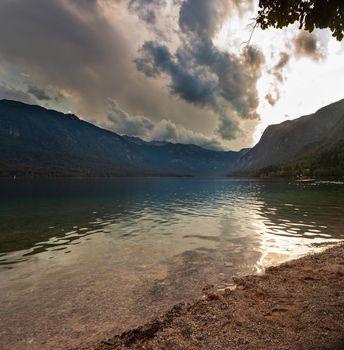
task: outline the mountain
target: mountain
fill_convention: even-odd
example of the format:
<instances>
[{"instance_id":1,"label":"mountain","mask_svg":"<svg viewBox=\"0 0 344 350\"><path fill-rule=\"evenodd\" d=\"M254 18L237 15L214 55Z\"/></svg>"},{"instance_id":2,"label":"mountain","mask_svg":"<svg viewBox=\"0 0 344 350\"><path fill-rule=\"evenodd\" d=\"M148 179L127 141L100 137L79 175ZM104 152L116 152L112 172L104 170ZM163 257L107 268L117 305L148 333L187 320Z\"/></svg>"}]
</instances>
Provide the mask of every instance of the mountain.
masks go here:
<instances>
[{"instance_id":1,"label":"mountain","mask_svg":"<svg viewBox=\"0 0 344 350\"><path fill-rule=\"evenodd\" d=\"M333 172L334 168L338 168L338 161L340 162L338 155L343 151L342 147L344 139L344 99L322 108L315 113L310 115L304 116L294 120L289 120L277 125L271 125L266 129L257 145L250 150L242 157L238 161L231 171L230 175L294 175L301 172L312 173L316 175L317 172L329 175ZM324 163L324 155L333 157L338 159L332 163Z\"/></svg>"},{"instance_id":2,"label":"mountain","mask_svg":"<svg viewBox=\"0 0 344 350\"><path fill-rule=\"evenodd\" d=\"M218 152L209 150L193 145L175 144L167 142L147 142L136 137L122 136L81 120L73 114L65 114L38 106L25 104L20 102L5 100L0 100L0 175L19 175L28 174L52 176L126 176L171 175L196 176L225 175L233 165L247 150L236 152Z\"/></svg>"}]
</instances>

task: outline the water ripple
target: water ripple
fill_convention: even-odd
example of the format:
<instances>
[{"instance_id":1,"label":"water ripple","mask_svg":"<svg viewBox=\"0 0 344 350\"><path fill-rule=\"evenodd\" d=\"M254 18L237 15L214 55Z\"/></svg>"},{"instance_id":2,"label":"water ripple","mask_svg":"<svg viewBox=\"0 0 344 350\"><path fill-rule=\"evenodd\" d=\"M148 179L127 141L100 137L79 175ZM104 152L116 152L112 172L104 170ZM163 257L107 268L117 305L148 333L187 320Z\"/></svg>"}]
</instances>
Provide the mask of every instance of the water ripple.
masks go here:
<instances>
[{"instance_id":1,"label":"water ripple","mask_svg":"<svg viewBox=\"0 0 344 350\"><path fill-rule=\"evenodd\" d=\"M111 183L96 195L86 187L82 194L75 195L68 193L23 197L20 191L11 198L0 202L1 227L0 246L0 266L7 267L24 262L45 252L51 253L50 258L57 257L66 250L73 251L72 247L98 235L105 235L113 240L129 240L135 242L149 242L166 237L176 238L181 246L185 240L191 244L224 244L221 249L230 249L230 244L240 240L243 247L261 243L265 236L269 237L264 246L265 250L276 251L276 242L282 240L284 249L289 238L289 250L301 240L308 245L319 239L331 242L344 238L344 187L328 183L301 189L291 184L224 180L203 180L187 181L181 180L158 180L135 182L135 188L128 187L128 183L122 186ZM272 238L273 245L268 244Z\"/></svg>"}]
</instances>

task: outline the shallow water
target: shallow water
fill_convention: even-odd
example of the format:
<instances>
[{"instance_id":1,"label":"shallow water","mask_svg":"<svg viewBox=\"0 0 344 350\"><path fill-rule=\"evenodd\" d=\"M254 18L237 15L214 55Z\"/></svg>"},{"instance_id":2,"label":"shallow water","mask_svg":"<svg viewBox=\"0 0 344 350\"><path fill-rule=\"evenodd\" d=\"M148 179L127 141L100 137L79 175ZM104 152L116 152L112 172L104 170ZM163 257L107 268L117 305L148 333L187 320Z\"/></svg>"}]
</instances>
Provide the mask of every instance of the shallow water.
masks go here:
<instances>
[{"instance_id":1,"label":"shallow water","mask_svg":"<svg viewBox=\"0 0 344 350\"><path fill-rule=\"evenodd\" d=\"M178 301L191 300L202 295L202 288L208 283L213 283L218 290L230 285L233 275L261 272L269 266L319 250L344 238L344 185L340 183L325 183L302 186L283 182L267 182L251 180L186 178L147 178L143 179L102 179L0 180L0 349L59 349L111 335L144 322L161 313Z\"/></svg>"}]
</instances>

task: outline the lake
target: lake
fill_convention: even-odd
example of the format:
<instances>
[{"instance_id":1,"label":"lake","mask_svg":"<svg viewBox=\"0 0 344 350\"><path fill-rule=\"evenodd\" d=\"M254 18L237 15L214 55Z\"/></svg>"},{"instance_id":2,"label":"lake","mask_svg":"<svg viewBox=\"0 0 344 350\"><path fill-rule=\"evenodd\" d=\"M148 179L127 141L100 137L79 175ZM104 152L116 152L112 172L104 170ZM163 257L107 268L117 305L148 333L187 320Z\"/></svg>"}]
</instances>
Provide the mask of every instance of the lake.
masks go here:
<instances>
[{"instance_id":1,"label":"lake","mask_svg":"<svg viewBox=\"0 0 344 350\"><path fill-rule=\"evenodd\" d=\"M184 300L189 301L202 296L202 287L212 283L216 291L232 285L232 276L263 272L266 267L321 250L344 238L344 185L340 183L318 183L310 185L298 185L282 181L266 181L218 178L134 178L130 179L34 179L0 180L0 349L60 349L104 338L138 325L164 312L174 304Z\"/></svg>"}]
</instances>

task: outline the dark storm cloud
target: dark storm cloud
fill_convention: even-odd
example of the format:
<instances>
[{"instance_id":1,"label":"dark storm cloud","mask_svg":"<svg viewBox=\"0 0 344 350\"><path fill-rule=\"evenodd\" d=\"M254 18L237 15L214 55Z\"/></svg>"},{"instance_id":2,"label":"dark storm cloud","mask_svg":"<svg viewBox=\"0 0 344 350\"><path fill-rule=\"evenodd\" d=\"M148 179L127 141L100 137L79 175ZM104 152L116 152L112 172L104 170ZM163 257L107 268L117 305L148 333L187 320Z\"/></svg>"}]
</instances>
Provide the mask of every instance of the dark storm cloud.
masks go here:
<instances>
[{"instance_id":1,"label":"dark storm cloud","mask_svg":"<svg viewBox=\"0 0 344 350\"><path fill-rule=\"evenodd\" d=\"M199 66L189 67L184 66L177 57L172 56L172 55L167 47L156 42L146 42L143 46L141 52L141 57L135 61L138 69L146 74L147 76L154 77L158 76L163 73L168 74L171 78L171 82L170 87L172 92L189 102L201 105L201 106L215 104L215 97L217 85L216 77L208 70L204 67Z\"/></svg>"},{"instance_id":2,"label":"dark storm cloud","mask_svg":"<svg viewBox=\"0 0 344 350\"><path fill-rule=\"evenodd\" d=\"M298 35L294 40L294 44L295 54L296 57L300 57L304 56L312 59L315 61L319 61L325 58L325 54L321 51L320 47L320 43L319 43L315 34L306 32L307 31L301 31Z\"/></svg>"},{"instance_id":3,"label":"dark storm cloud","mask_svg":"<svg viewBox=\"0 0 344 350\"><path fill-rule=\"evenodd\" d=\"M138 69L151 77L156 77L164 73L170 76L171 80L170 86L172 93L176 94L187 101L198 105L211 107L216 112L220 111L221 98L228 102L242 118L256 118L255 109L258 104L257 94L255 84L260 74L260 66L265 61L260 51L250 47L240 56L231 55L218 49L210 42L199 42L190 46L185 46L178 49L174 56L167 47L156 42L146 42L142 47L140 57L135 61Z\"/></svg>"},{"instance_id":4,"label":"dark storm cloud","mask_svg":"<svg viewBox=\"0 0 344 350\"><path fill-rule=\"evenodd\" d=\"M142 46L139 57L135 61L138 70L150 77L157 77L161 75L167 75L170 79L170 88L172 93L189 102L199 106L208 108L215 112L219 118L218 134L228 140L234 139L239 135L238 118L247 119L255 119L259 117L256 111L258 104L258 99L256 83L261 74L261 67L264 61L264 55L257 49L249 47L237 55L231 54L219 49L213 44L212 39L227 17L231 9L240 6L238 1L219 0L215 1L201 0L188 0L183 2L180 8L179 21L181 33L181 44L174 54L165 45L152 41L147 42Z\"/></svg>"}]
</instances>

